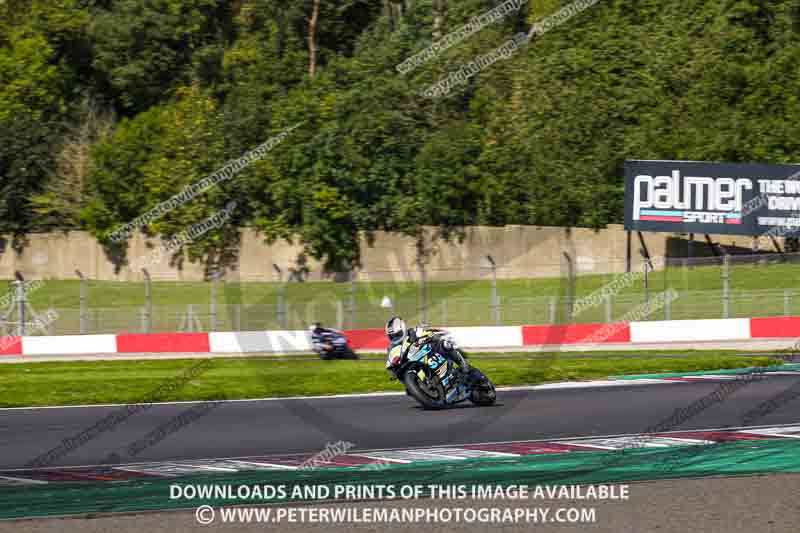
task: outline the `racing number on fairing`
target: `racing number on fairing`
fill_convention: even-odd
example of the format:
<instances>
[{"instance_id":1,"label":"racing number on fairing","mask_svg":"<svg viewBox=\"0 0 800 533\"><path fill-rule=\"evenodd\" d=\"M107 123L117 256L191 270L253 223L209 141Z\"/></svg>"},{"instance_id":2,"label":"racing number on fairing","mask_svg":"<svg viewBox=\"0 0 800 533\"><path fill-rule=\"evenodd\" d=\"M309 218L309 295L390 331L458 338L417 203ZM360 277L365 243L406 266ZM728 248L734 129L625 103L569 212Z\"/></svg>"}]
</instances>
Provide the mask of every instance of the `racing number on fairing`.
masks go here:
<instances>
[{"instance_id":1,"label":"racing number on fairing","mask_svg":"<svg viewBox=\"0 0 800 533\"><path fill-rule=\"evenodd\" d=\"M427 358L427 365L433 370L435 370L445 362L445 360L440 354L435 354Z\"/></svg>"},{"instance_id":2,"label":"racing number on fairing","mask_svg":"<svg viewBox=\"0 0 800 533\"><path fill-rule=\"evenodd\" d=\"M448 373L447 360L439 354L434 354L426 358L426 364L442 382L446 386L449 381Z\"/></svg>"}]
</instances>

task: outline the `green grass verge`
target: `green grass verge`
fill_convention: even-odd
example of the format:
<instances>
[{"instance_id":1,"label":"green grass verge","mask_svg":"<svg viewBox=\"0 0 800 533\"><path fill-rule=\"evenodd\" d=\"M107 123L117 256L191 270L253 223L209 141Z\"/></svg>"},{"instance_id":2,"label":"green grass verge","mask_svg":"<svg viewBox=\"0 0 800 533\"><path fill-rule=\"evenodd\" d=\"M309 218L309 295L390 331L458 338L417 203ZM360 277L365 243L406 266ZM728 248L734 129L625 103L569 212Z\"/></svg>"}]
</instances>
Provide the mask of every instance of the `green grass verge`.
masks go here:
<instances>
[{"instance_id":1,"label":"green grass verge","mask_svg":"<svg viewBox=\"0 0 800 533\"><path fill-rule=\"evenodd\" d=\"M274 358L213 359L208 370L167 394L156 397L157 401L200 400L275 397L299 395L322 395L403 390L398 382L389 380L382 361L356 361L278 360ZM50 362L0 365L0 407L7 407L141 402L166 382L176 381L186 369L196 364L197 360L178 359L174 360L149 360L70 362ZM647 359L614 358L604 359L490 359L474 356L470 361L489 375L498 386L533 384L548 382L602 378L611 375L712 370L781 364L782 360L774 358L730 355L722 356L699 355L690 357Z\"/></svg>"}]
</instances>

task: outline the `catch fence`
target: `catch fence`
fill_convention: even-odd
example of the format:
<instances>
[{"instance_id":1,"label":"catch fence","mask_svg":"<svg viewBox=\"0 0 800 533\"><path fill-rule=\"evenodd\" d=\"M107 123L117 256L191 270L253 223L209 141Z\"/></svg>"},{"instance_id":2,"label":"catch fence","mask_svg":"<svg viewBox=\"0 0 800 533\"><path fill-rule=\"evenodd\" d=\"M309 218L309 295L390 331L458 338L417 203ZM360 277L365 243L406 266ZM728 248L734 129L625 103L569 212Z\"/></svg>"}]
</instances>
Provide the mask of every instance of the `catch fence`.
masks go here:
<instances>
[{"instance_id":1,"label":"catch fence","mask_svg":"<svg viewBox=\"0 0 800 533\"><path fill-rule=\"evenodd\" d=\"M389 316L402 315L408 322L450 326L596 323L632 320L668 320L776 316L800 316L800 254L761 254L757 255L655 260L651 270L647 265L628 273L599 273L566 266L559 277L523 279L499 279L495 272L481 279L444 281L413 280L390 282L363 281L370 276L362 273L345 282L244 282L233 279L194 283L152 281L124 282L46 280L9 282L9 290L0 297L0 334L53 335L79 334L199 331L251 331L275 329L304 329L314 322L342 329L382 328ZM667 290L673 298L661 299L663 305L645 307ZM606 272L619 271L618 265L604 265Z\"/></svg>"}]
</instances>

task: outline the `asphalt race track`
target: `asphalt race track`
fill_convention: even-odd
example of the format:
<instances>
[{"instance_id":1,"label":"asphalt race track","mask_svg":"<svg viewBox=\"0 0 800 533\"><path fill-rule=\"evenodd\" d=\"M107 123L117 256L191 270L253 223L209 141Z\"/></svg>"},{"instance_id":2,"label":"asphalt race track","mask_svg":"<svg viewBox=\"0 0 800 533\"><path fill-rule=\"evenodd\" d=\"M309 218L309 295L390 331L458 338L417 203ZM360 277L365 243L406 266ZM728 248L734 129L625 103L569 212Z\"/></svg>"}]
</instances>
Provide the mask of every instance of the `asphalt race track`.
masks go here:
<instances>
[{"instance_id":1,"label":"asphalt race track","mask_svg":"<svg viewBox=\"0 0 800 533\"><path fill-rule=\"evenodd\" d=\"M198 412L199 402L155 404L111 427L46 466L67 466L253 456L269 454L316 453L332 442L347 441L355 445L353 449L393 448L642 433L719 388L722 382L711 379L688 383L649 384L498 392L498 405L488 408L466 407L434 412L422 410L409 396L396 395L303 399L229 401L208 405ZM0 409L0 469L18 469L122 409L118 406ZM671 430L711 429L742 426L745 414L789 389L800 386L800 376L776 375L749 383ZM800 404L796 399L753 421L753 425L800 423ZM149 446L129 457L130 444L140 442L158 428L166 429ZM189 410L202 413L184 425L170 423Z\"/></svg>"}]
</instances>

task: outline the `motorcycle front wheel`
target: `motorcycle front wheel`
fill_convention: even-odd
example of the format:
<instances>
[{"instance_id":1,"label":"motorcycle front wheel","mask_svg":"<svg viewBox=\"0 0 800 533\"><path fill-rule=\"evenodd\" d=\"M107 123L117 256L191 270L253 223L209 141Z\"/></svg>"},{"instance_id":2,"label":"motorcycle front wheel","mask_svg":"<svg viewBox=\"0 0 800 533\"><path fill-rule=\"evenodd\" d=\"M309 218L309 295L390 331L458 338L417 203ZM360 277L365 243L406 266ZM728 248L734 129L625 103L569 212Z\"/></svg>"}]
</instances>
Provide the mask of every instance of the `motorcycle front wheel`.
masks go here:
<instances>
[{"instance_id":1,"label":"motorcycle front wheel","mask_svg":"<svg viewBox=\"0 0 800 533\"><path fill-rule=\"evenodd\" d=\"M441 383L427 367L414 367L406 372L403 378L404 383L409 394L421 404L426 409L441 409L446 407L445 392ZM420 377L420 371L425 376L425 380Z\"/></svg>"}]
</instances>

